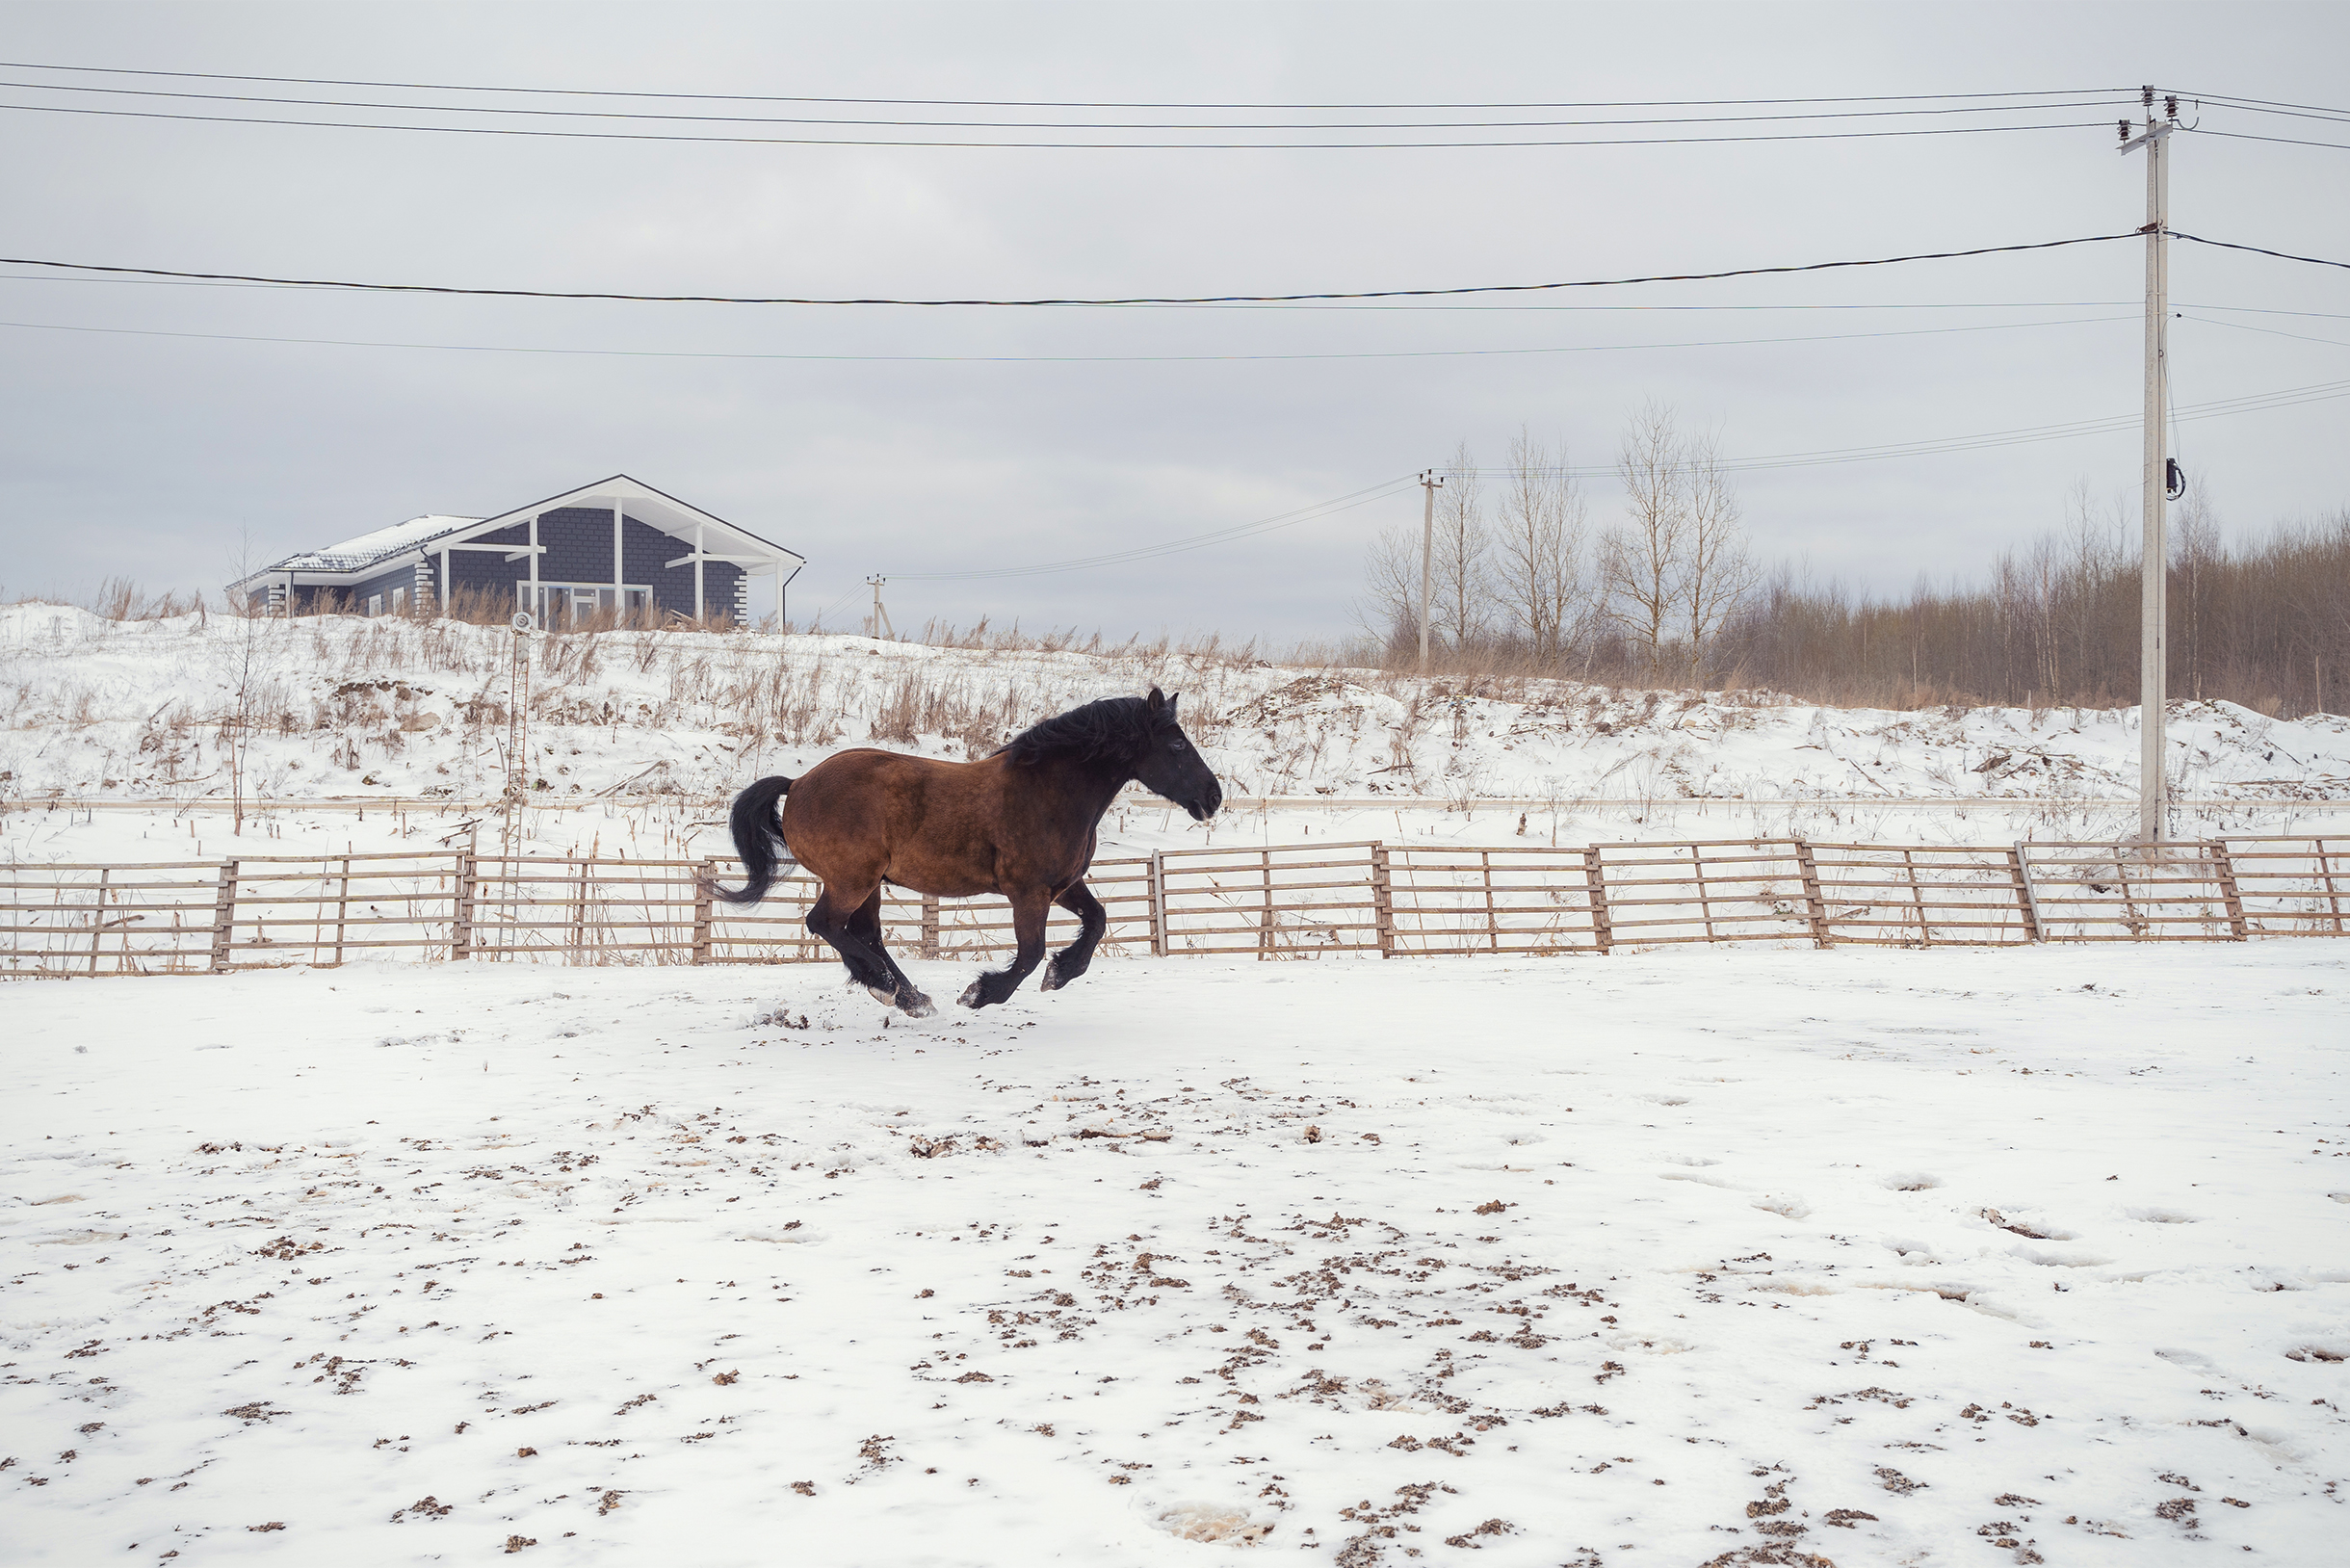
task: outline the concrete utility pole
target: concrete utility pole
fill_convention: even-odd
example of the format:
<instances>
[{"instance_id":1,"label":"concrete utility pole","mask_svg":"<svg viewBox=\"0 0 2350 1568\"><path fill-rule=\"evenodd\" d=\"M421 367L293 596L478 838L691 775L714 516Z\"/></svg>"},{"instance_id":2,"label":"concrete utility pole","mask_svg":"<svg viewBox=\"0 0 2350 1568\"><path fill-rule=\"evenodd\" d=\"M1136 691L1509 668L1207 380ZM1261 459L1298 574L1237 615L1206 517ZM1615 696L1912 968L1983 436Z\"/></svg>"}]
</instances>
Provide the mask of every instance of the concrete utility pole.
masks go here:
<instances>
[{"instance_id":1,"label":"concrete utility pole","mask_svg":"<svg viewBox=\"0 0 2350 1568\"><path fill-rule=\"evenodd\" d=\"M2170 830L2166 761L2167 557L2166 506L2170 483L2163 437L2167 385L2167 139L2178 126L2177 95L2166 97L2161 120L2155 118L2154 89L2142 90L2147 115L2142 133L2133 136L2129 120L2119 122L2124 155L2143 147L2147 156L2147 196L2144 361L2141 643L2141 840L2159 844Z\"/></svg>"},{"instance_id":2,"label":"concrete utility pole","mask_svg":"<svg viewBox=\"0 0 2350 1568\"><path fill-rule=\"evenodd\" d=\"M1419 623L1419 672L1424 676L1428 666L1432 606L1433 491L1443 483L1442 477L1429 470L1420 474L1419 481L1424 491L1423 519L1423 539Z\"/></svg>"},{"instance_id":3,"label":"concrete utility pole","mask_svg":"<svg viewBox=\"0 0 2350 1568\"><path fill-rule=\"evenodd\" d=\"M868 635L876 639L882 638L885 627L891 640L895 638L894 626L889 622L882 601L880 589L887 580L884 576L875 575L866 580L874 591L873 611L868 625Z\"/></svg>"}]
</instances>

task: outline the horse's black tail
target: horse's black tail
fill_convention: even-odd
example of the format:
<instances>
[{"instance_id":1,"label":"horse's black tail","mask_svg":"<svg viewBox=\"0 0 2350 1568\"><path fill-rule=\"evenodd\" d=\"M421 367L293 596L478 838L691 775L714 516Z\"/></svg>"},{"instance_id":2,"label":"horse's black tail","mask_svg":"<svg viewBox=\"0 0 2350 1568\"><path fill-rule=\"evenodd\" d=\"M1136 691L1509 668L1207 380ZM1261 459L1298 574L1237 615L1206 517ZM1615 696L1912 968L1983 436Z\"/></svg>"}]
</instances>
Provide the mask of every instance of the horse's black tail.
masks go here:
<instances>
[{"instance_id":1,"label":"horse's black tail","mask_svg":"<svg viewBox=\"0 0 2350 1568\"><path fill-rule=\"evenodd\" d=\"M791 790L793 779L778 774L758 780L738 795L731 809L730 827L737 852L747 872L745 886L736 890L714 884L710 888L716 898L734 904L753 904L763 898L776 879L780 849L785 848L777 801Z\"/></svg>"}]
</instances>

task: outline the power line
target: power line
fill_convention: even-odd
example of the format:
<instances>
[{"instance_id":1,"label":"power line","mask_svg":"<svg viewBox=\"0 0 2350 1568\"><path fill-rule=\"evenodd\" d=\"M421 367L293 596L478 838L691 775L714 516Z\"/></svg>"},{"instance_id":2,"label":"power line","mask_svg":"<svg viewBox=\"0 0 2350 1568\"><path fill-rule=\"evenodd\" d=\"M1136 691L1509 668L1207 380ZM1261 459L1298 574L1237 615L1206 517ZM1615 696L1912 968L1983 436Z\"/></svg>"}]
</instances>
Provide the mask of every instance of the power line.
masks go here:
<instances>
[{"instance_id":1,"label":"power line","mask_svg":"<svg viewBox=\"0 0 2350 1568\"><path fill-rule=\"evenodd\" d=\"M423 125L256 116L209 115L48 104L0 103L0 111L201 123L405 132L413 134L650 143L940 149L1052 150L1466 150L1760 143L1970 135L2107 128L2109 121L1862 130L1757 133L1718 136L1414 141L1161 142L1039 141L718 135L635 131L588 131L502 126Z\"/></svg>"},{"instance_id":2,"label":"power line","mask_svg":"<svg viewBox=\"0 0 2350 1568\"><path fill-rule=\"evenodd\" d=\"M1123 564L1216 545L1283 529L1356 509L1401 492L1416 482L1408 475L1381 483L1345 495L1250 523L1130 550L1024 566L935 573L892 573L893 578L908 581L965 581L1040 575Z\"/></svg>"},{"instance_id":3,"label":"power line","mask_svg":"<svg viewBox=\"0 0 2350 1568\"><path fill-rule=\"evenodd\" d=\"M2172 228L2167 231L2171 237L2212 247L2249 252L2310 264L2350 270L2350 262L2306 256L2252 246L2205 238Z\"/></svg>"},{"instance_id":4,"label":"power line","mask_svg":"<svg viewBox=\"0 0 2350 1568\"><path fill-rule=\"evenodd\" d=\"M991 130L1221 131L1500 130L1631 127L2026 113L2133 106L2135 99L2115 96L2050 102L1805 111L1585 119L1343 121L1303 124L1281 121L1045 121L881 118L828 116L787 117L424 103L193 91L173 89L112 87L0 80L0 89L201 101L448 115L495 115L587 119L875 128Z\"/></svg>"},{"instance_id":5,"label":"power line","mask_svg":"<svg viewBox=\"0 0 2350 1568\"><path fill-rule=\"evenodd\" d=\"M1972 325L1957 327L1716 340L1471 349L1191 354L882 354L613 349L354 340L0 321L0 328L234 343L576 356L799 362L891 363L1220 363L1518 356L1670 349L1804 344L2051 327L2137 320L2133 315Z\"/></svg>"},{"instance_id":6,"label":"power line","mask_svg":"<svg viewBox=\"0 0 2350 1568\"><path fill-rule=\"evenodd\" d=\"M2350 118L2350 110L2225 94L2181 92L2180 96L2194 99L2197 103L2208 103L2224 107L2283 113L2295 112L2316 118L2333 117Z\"/></svg>"},{"instance_id":7,"label":"power line","mask_svg":"<svg viewBox=\"0 0 2350 1568\"><path fill-rule=\"evenodd\" d=\"M1953 436L1840 449L1825 449L1722 460L1723 471L1750 471L1829 465L1953 453L2121 431L2137 428L2141 416L2128 414ZM2350 379L2249 394L2174 409L2176 418L2204 419L2350 397ZM1616 471L1610 466L1569 466L1554 471L1579 480L1606 477ZM1501 473L1506 470L1479 469L1479 473Z\"/></svg>"},{"instance_id":8,"label":"power line","mask_svg":"<svg viewBox=\"0 0 2350 1568\"><path fill-rule=\"evenodd\" d=\"M2135 87L2021 90L1970 93L1931 93L1793 98L1538 102L1319 103L1016 100L991 100L750 94L405 82L366 79L330 79L0 61L0 68L324 87L353 87L437 91L644 98L703 101L890 105L903 107L1115 109L1152 110L1434 111L1765 106L1823 103L1916 102L2031 97L2067 97L2137 91Z\"/></svg>"},{"instance_id":9,"label":"power line","mask_svg":"<svg viewBox=\"0 0 2350 1568\"><path fill-rule=\"evenodd\" d=\"M1666 274L1537 283L1366 291L1190 297L901 299L897 298L739 297L697 295L645 295L592 291L562 291L275 277L0 256L0 264L142 276L376 292L634 302L784 305L876 305L921 307L1110 307L1281 302L1515 294L1667 282L1707 281L1747 276L1801 274L2049 249L2140 237L2132 232L1877 258L1754 267L1686 274Z\"/></svg>"},{"instance_id":10,"label":"power line","mask_svg":"<svg viewBox=\"0 0 2350 1568\"><path fill-rule=\"evenodd\" d=\"M892 578L908 581L966 581L1047 574L1124 564L1230 542L1334 515L1400 494L1417 484L1413 476L1401 476L1341 497L1231 528L1124 551L1023 566L937 573L891 573ZM2139 424L2135 414L1910 442L1726 459L1724 471L1751 472L1961 453L1993 447L2028 444L2129 431ZM2176 420L2197 420L2350 397L2350 379L2252 394L2172 409ZM1544 471L1571 478L1585 479L1611 476L1613 468L1569 466ZM1447 473L1501 474L1507 470L1482 468L1472 470L1447 469Z\"/></svg>"},{"instance_id":11,"label":"power line","mask_svg":"<svg viewBox=\"0 0 2350 1568\"><path fill-rule=\"evenodd\" d=\"M2222 131L2207 127L2196 127L2180 126L2180 130L2201 136L2209 136L2285 144L2350 150L2350 144L2338 144L2311 140L2259 135L2251 133Z\"/></svg>"},{"instance_id":12,"label":"power line","mask_svg":"<svg viewBox=\"0 0 2350 1568\"><path fill-rule=\"evenodd\" d=\"M1346 303L1250 304L1148 307L1172 309L1282 311L1309 311L1330 314L1359 312L1623 312L1668 313L1794 311L1957 310L2134 307L2139 301L2125 300L2097 301L1890 301L1879 303L1840 303L1820 302L1557 304L1358 304ZM108 276L65 276L0 273L0 281L226 290L266 289L274 285L226 282L211 283L170 277ZM2195 308L2246 310L2261 308L2211 304ZM330 286L318 292L335 292Z\"/></svg>"},{"instance_id":13,"label":"power line","mask_svg":"<svg viewBox=\"0 0 2350 1568\"><path fill-rule=\"evenodd\" d=\"M1625 313L1662 314L1789 311L1828 311L1841 312L2136 307L2141 301L2128 300L1999 301L1888 301L1872 303L1812 302L1558 304L1554 303L1449 304L1372 304L1339 302L1320 304L1214 304L1135 308L1152 308L1270 312L1294 311L1325 314L1365 313ZM13 282L232 290L271 288L275 285L196 281L169 277L105 276L67 276L0 274L0 283ZM2176 307L2321 319L2350 319L2350 313L2306 311L2180 301ZM324 286L319 293L337 292Z\"/></svg>"},{"instance_id":14,"label":"power line","mask_svg":"<svg viewBox=\"0 0 2350 1568\"><path fill-rule=\"evenodd\" d=\"M2195 321L2203 325L2208 325L2339 347L2350 347L2350 341L2311 336L2308 334L2288 332L2274 328L2198 316L2183 315L2185 307L2181 307L2181 319Z\"/></svg>"}]
</instances>

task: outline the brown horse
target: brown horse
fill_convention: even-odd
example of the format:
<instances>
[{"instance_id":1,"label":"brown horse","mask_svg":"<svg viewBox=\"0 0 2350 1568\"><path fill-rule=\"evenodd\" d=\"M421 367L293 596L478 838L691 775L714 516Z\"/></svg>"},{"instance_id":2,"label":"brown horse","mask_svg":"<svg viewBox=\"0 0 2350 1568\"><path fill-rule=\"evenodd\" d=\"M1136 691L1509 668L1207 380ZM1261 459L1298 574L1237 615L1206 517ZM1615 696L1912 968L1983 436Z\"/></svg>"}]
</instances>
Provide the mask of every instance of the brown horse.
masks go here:
<instances>
[{"instance_id":1,"label":"brown horse","mask_svg":"<svg viewBox=\"0 0 2350 1568\"><path fill-rule=\"evenodd\" d=\"M1221 807L1222 789L1176 721L1176 701L1154 687L1147 696L1098 700L1035 725L985 759L957 764L862 748L837 753L796 780L772 775L748 786L732 804L731 834L748 875L744 888L713 890L729 903L753 904L769 891L778 873L777 846L820 877L823 887L805 926L838 952L852 978L878 999L922 1018L934 1007L883 949L880 910L883 883L947 899L997 894L1010 901L1018 954L1007 969L982 974L962 993L961 1004L975 1008L1005 1002L1043 958L1048 909L1056 902L1081 919L1081 934L1048 965L1041 988L1055 990L1083 975L1107 925L1106 911L1083 882L1096 847L1098 823L1123 785L1136 780L1203 821Z\"/></svg>"}]
</instances>

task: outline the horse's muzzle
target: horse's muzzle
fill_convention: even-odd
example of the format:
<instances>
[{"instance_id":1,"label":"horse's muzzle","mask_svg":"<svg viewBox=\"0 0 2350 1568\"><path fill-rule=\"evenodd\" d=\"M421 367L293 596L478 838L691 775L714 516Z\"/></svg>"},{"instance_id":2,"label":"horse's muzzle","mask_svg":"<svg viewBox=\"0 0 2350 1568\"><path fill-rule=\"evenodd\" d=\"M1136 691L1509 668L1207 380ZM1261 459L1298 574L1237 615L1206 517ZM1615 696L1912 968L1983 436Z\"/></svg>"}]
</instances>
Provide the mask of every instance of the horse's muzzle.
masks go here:
<instances>
[{"instance_id":1,"label":"horse's muzzle","mask_svg":"<svg viewBox=\"0 0 2350 1568\"><path fill-rule=\"evenodd\" d=\"M1185 808L1193 820L1204 822L1218 811L1222 803L1222 794L1220 788L1213 786L1208 794L1184 802Z\"/></svg>"}]
</instances>

